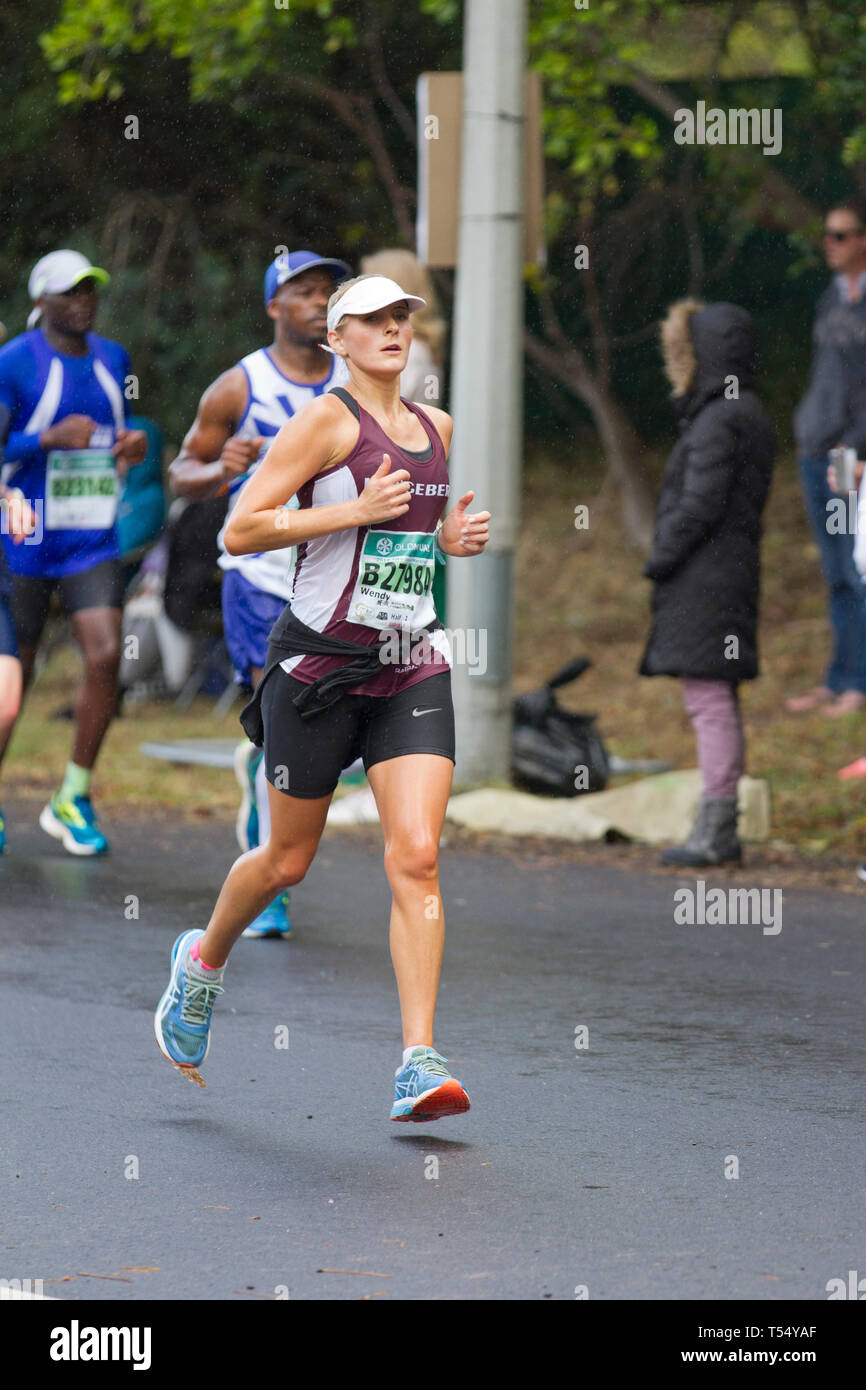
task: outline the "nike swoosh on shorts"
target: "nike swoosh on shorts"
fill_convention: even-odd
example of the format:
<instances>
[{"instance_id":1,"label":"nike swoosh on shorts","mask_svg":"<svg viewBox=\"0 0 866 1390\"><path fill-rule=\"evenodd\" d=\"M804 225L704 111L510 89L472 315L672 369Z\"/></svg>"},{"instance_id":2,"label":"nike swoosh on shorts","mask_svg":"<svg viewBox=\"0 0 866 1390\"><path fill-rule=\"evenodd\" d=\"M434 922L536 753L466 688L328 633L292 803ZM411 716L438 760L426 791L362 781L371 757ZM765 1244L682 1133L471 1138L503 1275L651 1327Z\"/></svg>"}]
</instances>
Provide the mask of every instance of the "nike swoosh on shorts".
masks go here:
<instances>
[{"instance_id":1,"label":"nike swoosh on shorts","mask_svg":"<svg viewBox=\"0 0 866 1390\"><path fill-rule=\"evenodd\" d=\"M442 708L440 707L434 707L430 709L412 709L412 717L417 717L428 713L437 712Z\"/></svg>"}]
</instances>

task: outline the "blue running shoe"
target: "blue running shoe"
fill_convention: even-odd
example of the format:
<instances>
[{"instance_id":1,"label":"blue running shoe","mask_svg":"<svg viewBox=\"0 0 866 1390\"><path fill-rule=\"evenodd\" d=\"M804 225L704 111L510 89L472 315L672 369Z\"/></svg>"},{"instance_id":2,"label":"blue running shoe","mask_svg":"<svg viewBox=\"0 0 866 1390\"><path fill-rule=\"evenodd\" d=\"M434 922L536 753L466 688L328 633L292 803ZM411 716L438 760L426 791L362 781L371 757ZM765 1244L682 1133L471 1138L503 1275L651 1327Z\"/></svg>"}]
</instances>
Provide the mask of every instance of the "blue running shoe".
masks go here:
<instances>
[{"instance_id":1,"label":"blue running shoe","mask_svg":"<svg viewBox=\"0 0 866 1390\"><path fill-rule=\"evenodd\" d=\"M241 788L242 798L236 821L236 837L241 850L245 852L258 846L259 842L259 821L256 794L256 775L263 756L263 750L245 740L236 747L234 758L234 768L237 782Z\"/></svg>"},{"instance_id":2,"label":"blue running shoe","mask_svg":"<svg viewBox=\"0 0 866 1390\"><path fill-rule=\"evenodd\" d=\"M81 796L62 801L56 793L40 813L39 826L54 838L60 840L67 852L79 856L90 856L107 853L109 847L108 842L99 825L89 797Z\"/></svg>"},{"instance_id":3,"label":"blue running shoe","mask_svg":"<svg viewBox=\"0 0 866 1390\"><path fill-rule=\"evenodd\" d=\"M205 1060L209 1047L212 1009L217 996L223 992L222 972L217 972L213 983L203 981L189 973L189 948L204 935L203 929L192 929L178 936L172 949L170 982L157 1007L154 1019L156 1039L160 1050L166 1058L182 1069L196 1068Z\"/></svg>"},{"instance_id":4,"label":"blue running shoe","mask_svg":"<svg viewBox=\"0 0 866 1390\"><path fill-rule=\"evenodd\" d=\"M2 854L5 848L6 839L5 830L5 820L2 809L0 807L0 854Z\"/></svg>"},{"instance_id":5,"label":"blue running shoe","mask_svg":"<svg viewBox=\"0 0 866 1390\"><path fill-rule=\"evenodd\" d=\"M463 1113L470 1109L469 1098L459 1081L450 1076L444 1064L447 1060L432 1048L419 1046L413 1049L409 1062L396 1071L395 1097L390 1116L390 1120L402 1122L422 1122L433 1121L445 1116Z\"/></svg>"},{"instance_id":6,"label":"blue running shoe","mask_svg":"<svg viewBox=\"0 0 866 1390\"><path fill-rule=\"evenodd\" d=\"M289 937L292 933L292 924L290 918L290 893L286 889L241 933L246 938Z\"/></svg>"}]
</instances>

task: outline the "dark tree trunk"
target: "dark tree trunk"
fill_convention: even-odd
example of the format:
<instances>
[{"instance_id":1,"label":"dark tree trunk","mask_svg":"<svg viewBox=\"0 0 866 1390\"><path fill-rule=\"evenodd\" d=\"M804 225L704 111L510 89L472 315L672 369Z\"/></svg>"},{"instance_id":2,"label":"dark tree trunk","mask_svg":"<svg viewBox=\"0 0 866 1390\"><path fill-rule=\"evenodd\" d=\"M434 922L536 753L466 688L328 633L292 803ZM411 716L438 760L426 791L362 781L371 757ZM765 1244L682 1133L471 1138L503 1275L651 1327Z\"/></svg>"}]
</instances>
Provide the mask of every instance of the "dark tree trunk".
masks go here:
<instances>
[{"instance_id":1,"label":"dark tree trunk","mask_svg":"<svg viewBox=\"0 0 866 1390\"><path fill-rule=\"evenodd\" d=\"M649 552L655 506L651 490L644 475L641 461L645 447L624 410L611 391L597 380L580 352L571 345L552 345L528 331L525 336L526 351L533 360L583 402L592 415L608 460L612 477L620 493L623 519L628 537L635 546Z\"/></svg>"},{"instance_id":2,"label":"dark tree trunk","mask_svg":"<svg viewBox=\"0 0 866 1390\"><path fill-rule=\"evenodd\" d=\"M609 359L611 343L605 332L596 323L594 336L601 334L602 361L600 369L593 368L581 350L569 340L559 321L549 291L541 288L537 296L546 338L542 339L529 331L525 335L526 352L578 398L591 413L607 457L612 478L619 492L626 535L634 546L648 552L651 545L655 506L651 491L644 475L641 461L645 448L624 409L617 399L605 369Z\"/></svg>"}]
</instances>

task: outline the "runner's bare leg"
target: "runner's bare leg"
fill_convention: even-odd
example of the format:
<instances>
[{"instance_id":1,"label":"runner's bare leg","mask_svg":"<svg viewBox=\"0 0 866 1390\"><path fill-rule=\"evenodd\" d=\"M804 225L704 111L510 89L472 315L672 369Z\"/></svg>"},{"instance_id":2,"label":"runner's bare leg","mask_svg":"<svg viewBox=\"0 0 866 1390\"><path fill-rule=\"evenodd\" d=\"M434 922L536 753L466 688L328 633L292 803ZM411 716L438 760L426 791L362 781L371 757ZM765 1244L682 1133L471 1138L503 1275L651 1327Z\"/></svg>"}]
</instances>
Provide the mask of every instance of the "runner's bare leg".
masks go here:
<instances>
[{"instance_id":1,"label":"runner's bare leg","mask_svg":"<svg viewBox=\"0 0 866 1390\"><path fill-rule=\"evenodd\" d=\"M378 763L368 769L368 777L377 803L385 841L385 865L393 897L390 924L390 944L401 1007L404 1047L416 1044L433 1045L434 1019L444 939L444 915L439 889L438 864L439 842L453 776L453 764L445 757L432 754L409 754Z\"/></svg>"},{"instance_id":2,"label":"runner's bare leg","mask_svg":"<svg viewBox=\"0 0 866 1390\"><path fill-rule=\"evenodd\" d=\"M268 784L270 835L266 843L240 856L232 866L218 898L204 936L199 941L200 958L209 966L218 968L224 965L233 946L244 930L282 890L302 880L314 858L325 823L332 795L310 799L292 797Z\"/></svg>"}]
</instances>

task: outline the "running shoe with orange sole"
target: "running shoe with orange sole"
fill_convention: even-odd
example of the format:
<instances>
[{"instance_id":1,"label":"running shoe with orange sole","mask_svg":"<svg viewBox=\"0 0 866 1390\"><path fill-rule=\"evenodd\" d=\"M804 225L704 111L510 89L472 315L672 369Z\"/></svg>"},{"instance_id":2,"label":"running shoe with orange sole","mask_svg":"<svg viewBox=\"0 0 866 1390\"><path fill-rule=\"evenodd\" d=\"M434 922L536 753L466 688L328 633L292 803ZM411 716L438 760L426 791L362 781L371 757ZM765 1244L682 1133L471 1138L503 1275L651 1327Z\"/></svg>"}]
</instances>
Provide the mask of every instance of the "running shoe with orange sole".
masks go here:
<instances>
[{"instance_id":1,"label":"running shoe with orange sole","mask_svg":"<svg viewBox=\"0 0 866 1390\"><path fill-rule=\"evenodd\" d=\"M395 1096L390 1116L391 1121L406 1122L431 1122L450 1115L462 1114L470 1109L469 1097L459 1081L452 1077L444 1064L447 1060L432 1048L419 1046L414 1048L408 1062L395 1072Z\"/></svg>"}]
</instances>

